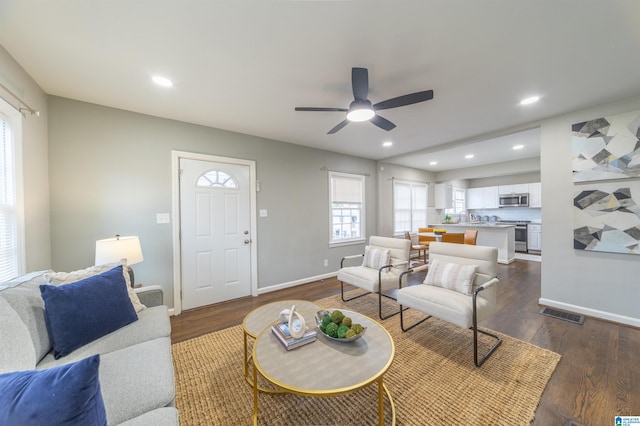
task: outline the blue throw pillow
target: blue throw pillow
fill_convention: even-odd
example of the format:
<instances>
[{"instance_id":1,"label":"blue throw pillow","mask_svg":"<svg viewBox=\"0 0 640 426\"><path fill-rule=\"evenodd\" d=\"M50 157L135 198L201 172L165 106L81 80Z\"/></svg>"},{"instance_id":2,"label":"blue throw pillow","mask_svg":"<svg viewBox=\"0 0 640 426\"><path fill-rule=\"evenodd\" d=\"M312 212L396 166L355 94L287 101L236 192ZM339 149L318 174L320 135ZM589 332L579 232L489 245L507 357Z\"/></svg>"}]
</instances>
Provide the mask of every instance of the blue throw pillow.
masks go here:
<instances>
[{"instance_id":1,"label":"blue throw pillow","mask_svg":"<svg viewBox=\"0 0 640 426\"><path fill-rule=\"evenodd\" d=\"M80 361L44 370L31 370L0 374L0 425L107 425L106 413L99 382L99 354Z\"/></svg>"},{"instance_id":2,"label":"blue throw pillow","mask_svg":"<svg viewBox=\"0 0 640 426\"><path fill-rule=\"evenodd\" d=\"M124 326L139 319L128 295L121 265L110 270L74 283L59 286L45 285L40 286L41 295L45 305L45 315L49 337L53 345L55 359L68 355L76 349Z\"/></svg>"}]
</instances>

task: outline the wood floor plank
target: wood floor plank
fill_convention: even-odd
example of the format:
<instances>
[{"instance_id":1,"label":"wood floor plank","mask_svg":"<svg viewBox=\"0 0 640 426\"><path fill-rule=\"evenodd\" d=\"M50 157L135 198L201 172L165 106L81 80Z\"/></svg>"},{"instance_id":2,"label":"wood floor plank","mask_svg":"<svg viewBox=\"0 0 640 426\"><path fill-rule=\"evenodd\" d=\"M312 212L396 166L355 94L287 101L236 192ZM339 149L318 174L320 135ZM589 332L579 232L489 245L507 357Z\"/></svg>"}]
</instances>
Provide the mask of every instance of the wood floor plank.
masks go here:
<instances>
[{"instance_id":1,"label":"wood floor plank","mask_svg":"<svg viewBox=\"0 0 640 426\"><path fill-rule=\"evenodd\" d=\"M518 260L509 265L498 265L498 308L496 313L480 325L559 353L563 357L542 396L533 424L537 426L569 426L613 424L615 415L640 415L640 329L587 317L584 325L578 325L539 314L540 282L541 262ZM177 342L240 324L246 314L257 307L277 300L292 299L315 300L340 293L340 284L334 277L311 283L264 294L257 297L248 297L188 311L171 318L172 328L172 341ZM424 273L412 278L409 284L419 284L424 277Z\"/></svg>"}]
</instances>

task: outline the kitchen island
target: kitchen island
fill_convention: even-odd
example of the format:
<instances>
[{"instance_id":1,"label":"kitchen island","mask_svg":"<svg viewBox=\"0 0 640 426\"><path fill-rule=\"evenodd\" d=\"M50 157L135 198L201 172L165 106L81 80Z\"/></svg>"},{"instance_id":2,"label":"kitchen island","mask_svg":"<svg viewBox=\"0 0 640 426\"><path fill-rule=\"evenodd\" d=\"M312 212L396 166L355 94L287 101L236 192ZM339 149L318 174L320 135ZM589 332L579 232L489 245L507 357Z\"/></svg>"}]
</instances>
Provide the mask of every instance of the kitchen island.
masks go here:
<instances>
[{"instance_id":1,"label":"kitchen island","mask_svg":"<svg viewBox=\"0 0 640 426\"><path fill-rule=\"evenodd\" d=\"M449 233L463 233L465 229L478 230L477 245L495 247L498 249L498 263L505 264L511 264L515 259L515 225L509 224L471 223L450 223L446 224L430 224L429 227L444 229Z\"/></svg>"}]
</instances>

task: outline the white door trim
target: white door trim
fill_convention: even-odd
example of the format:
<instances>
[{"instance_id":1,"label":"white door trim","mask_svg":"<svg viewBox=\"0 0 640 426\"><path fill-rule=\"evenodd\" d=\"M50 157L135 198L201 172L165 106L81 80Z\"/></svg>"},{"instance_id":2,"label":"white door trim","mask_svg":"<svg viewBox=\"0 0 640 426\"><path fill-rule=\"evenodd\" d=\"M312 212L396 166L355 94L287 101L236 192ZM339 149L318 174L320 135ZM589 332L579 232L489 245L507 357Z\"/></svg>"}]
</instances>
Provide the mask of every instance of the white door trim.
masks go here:
<instances>
[{"instance_id":1,"label":"white door trim","mask_svg":"<svg viewBox=\"0 0 640 426\"><path fill-rule=\"evenodd\" d=\"M173 223L172 227L173 237L173 266L174 300L173 314L177 315L181 313L182 309L182 282L180 232L181 217L180 216L180 202L179 163L180 159L188 159L247 166L249 167L250 177L250 201L251 245L251 292L252 296L258 296L257 259L257 230L256 199L256 165L255 161L188 152L172 150L172 209Z\"/></svg>"}]
</instances>

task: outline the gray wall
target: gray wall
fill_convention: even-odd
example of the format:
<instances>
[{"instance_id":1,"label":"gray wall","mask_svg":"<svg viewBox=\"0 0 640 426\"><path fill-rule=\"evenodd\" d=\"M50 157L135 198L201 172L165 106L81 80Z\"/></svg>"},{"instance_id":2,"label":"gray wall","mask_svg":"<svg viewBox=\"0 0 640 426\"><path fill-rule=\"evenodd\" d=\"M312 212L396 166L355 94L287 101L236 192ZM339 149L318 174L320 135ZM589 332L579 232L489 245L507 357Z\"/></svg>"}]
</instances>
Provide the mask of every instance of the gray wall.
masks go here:
<instances>
[{"instance_id":1,"label":"gray wall","mask_svg":"<svg viewBox=\"0 0 640 426\"><path fill-rule=\"evenodd\" d=\"M41 112L39 116L26 115L22 122L23 177L24 183L24 213L25 221L26 271L42 270L50 268L51 262L50 239L49 204L48 151L48 127L47 96L36 83L7 52L4 48L0 45L0 81L13 92L19 96L31 107ZM0 94L12 105L19 106L16 100L0 89Z\"/></svg>"},{"instance_id":2,"label":"gray wall","mask_svg":"<svg viewBox=\"0 0 640 426\"><path fill-rule=\"evenodd\" d=\"M429 206L433 206L433 186L434 178L433 173L427 171L414 169L383 162L379 162L378 165L378 225L379 235L388 236L393 236L393 179L426 183L430 184L428 190ZM428 210L428 221L431 220L430 215L435 215L433 207Z\"/></svg>"},{"instance_id":3,"label":"gray wall","mask_svg":"<svg viewBox=\"0 0 640 426\"><path fill-rule=\"evenodd\" d=\"M640 290L638 277L640 273L640 256L597 252L587 252L573 249L573 201L575 186L572 181L571 124L601 117L640 109L640 97L634 98L575 112L543 121L541 125L541 166L543 231L542 236L542 301L583 313L640 326Z\"/></svg>"},{"instance_id":4,"label":"gray wall","mask_svg":"<svg viewBox=\"0 0 640 426\"><path fill-rule=\"evenodd\" d=\"M533 172L513 175L483 178L477 179L469 179L469 188L477 188L493 186L521 184L540 182L541 179L539 170L538 172ZM540 160L538 156L537 160L539 165Z\"/></svg>"},{"instance_id":5,"label":"gray wall","mask_svg":"<svg viewBox=\"0 0 640 426\"><path fill-rule=\"evenodd\" d=\"M116 235L139 235L146 260L134 266L137 282L163 285L169 306L173 305L171 225L156 225L156 213L171 212L171 151L176 150L255 160L261 190L257 195L257 209L268 209L268 218L258 218L258 286L262 289L336 271L343 255L363 252L363 245L329 248L328 172L322 169L366 174L366 229L368 235L375 233L377 220L376 209L376 162L281 142L104 107L57 97L50 97L49 151L51 192L52 265L55 270L67 271L93 264L95 240ZM329 267L323 267L323 259L329 259Z\"/></svg>"},{"instance_id":6,"label":"gray wall","mask_svg":"<svg viewBox=\"0 0 640 426\"><path fill-rule=\"evenodd\" d=\"M476 185L471 185L472 181L482 178L495 178L505 184L516 183L530 183L526 182L512 181L514 176L524 174L539 173L540 169L540 157L533 157L524 159L480 166L455 169L439 172L435 176L438 182L448 181L458 179L470 179L470 187L479 187Z\"/></svg>"}]
</instances>

